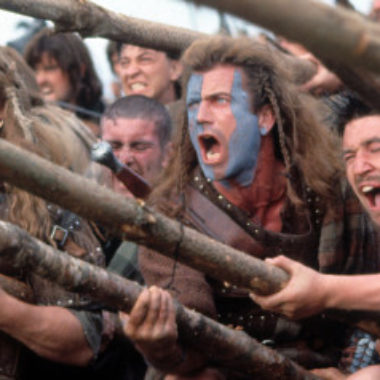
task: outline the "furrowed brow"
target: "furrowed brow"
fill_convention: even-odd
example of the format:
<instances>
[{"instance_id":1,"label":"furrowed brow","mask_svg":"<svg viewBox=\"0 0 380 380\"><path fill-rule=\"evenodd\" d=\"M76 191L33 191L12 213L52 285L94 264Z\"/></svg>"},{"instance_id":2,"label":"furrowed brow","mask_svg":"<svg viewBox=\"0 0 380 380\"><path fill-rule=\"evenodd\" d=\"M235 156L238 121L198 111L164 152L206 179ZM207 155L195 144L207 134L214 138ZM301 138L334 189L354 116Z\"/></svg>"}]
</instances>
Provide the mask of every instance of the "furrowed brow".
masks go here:
<instances>
[{"instance_id":1,"label":"furrowed brow","mask_svg":"<svg viewBox=\"0 0 380 380\"><path fill-rule=\"evenodd\" d=\"M366 147L372 144L373 143L380 143L380 137L374 137L364 141L361 145Z\"/></svg>"}]
</instances>

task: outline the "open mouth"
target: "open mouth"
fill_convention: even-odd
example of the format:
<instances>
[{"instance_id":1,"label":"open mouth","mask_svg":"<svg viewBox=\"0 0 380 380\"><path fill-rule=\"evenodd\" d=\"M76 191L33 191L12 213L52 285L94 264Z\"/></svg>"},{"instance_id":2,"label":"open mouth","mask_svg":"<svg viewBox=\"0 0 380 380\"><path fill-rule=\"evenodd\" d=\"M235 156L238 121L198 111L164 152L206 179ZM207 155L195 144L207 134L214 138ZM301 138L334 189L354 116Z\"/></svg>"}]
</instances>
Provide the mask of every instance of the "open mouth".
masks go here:
<instances>
[{"instance_id":1,"label":"open mouth","mask_svg":"<svg viewBox=\"0 0 380 380\"><path fill-rule=\"evenodd\" d=\"M135 92L143 90L146 86L145 84L139 82L137 83L132 83L134 84L130 85L131 91L137 91Z\"/></svg>"},{"instance_id":2,"label":"open mouth","mask_svg":"<svg viewBox=\"0 0 380 380\"><path fill-rule=\"evenodd\" d=\"M213 164L219 161L221 157L221 145L217 139L214 136L206 134L205 134L198 136L198 139L201 149L203 157L204 162L208 164Z\"/></svg>"},{"instance_id":3,"label":"open mouth","mask_svg":"<svg viewBox=\"0 0 380 380\"><path fill-rule=\"evenodd\" d=\"M369 185L366 185L361 188L361 191L368 201L371 208L380 207L380 187L377 187Z\"/></svg>"},{"instance_id":4,"label":"open mouth","mask_svg":"<svg viewBox=\"0 0 380 380\"><path fill-rule=\"evenodd\" d=\"M40 89L43 96L47 96L53 93L53 92L52 88L48 87L41 87Z\"/></svg>"}]
</instances>

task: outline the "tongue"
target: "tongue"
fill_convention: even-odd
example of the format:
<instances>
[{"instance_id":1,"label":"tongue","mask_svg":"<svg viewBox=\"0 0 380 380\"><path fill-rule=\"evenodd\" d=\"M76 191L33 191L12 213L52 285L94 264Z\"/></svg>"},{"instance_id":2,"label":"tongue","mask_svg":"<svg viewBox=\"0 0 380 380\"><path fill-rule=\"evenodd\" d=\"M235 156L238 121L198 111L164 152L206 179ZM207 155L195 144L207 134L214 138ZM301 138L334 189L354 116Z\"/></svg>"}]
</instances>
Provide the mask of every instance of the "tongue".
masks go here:
<instances>
[{"instance_id":1,"label":"tongue","mask_svg":"<svg viewBox=\"0 0 380 380\"><path fill-rule=\"evenodd\" d=\"M374 204L376 207L380 207L380 192L377 192L374 198Z\"/></svg>"}]
</instances>

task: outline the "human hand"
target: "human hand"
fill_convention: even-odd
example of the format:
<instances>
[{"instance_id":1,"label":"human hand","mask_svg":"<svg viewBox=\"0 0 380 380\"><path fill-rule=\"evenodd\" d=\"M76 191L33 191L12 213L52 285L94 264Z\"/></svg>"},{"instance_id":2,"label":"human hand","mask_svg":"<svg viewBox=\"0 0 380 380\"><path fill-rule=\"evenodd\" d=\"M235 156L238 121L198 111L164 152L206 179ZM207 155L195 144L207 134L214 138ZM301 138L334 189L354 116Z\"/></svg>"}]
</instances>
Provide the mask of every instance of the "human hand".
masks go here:
<instances>
[{"instance_id":1,"label":"human hand","mask_svg":"<svg viewBox=\"0 0 380 380\"><path fill-rule=\"evenodd\" d=\"M120 316L124 322L124 332L132 341L140 352L145 356L147 360L158 368L167 368L179 363L183 358L183 353L181 348L177 342L178 335L175 310L173 300L170 294L166 291L154 286L142 291L130 313L129 317L121 313Z\"/></svg>"},{"instance_id":2,"label":"human hand","mask_svg":"<svg viewBox=\"0 0 380 380\"><path fill-rule=\"evenodd\" d=\"M320 378L326 380L343 380L347 378L348 377L341 372L341 371L336 368L332 367L328 367L330 368L324 368L311 370L310 372L314 374Z\"/></svg>"},{"instance_id":3,"label":"human hand","mask_svg":"<svg viewBox=\"0 0 380 380\"><path fill-rule=\"evenodd\" d=\"M324 93L335 93L339 90L342 85L341 81L336 74L328 70L315 56L310 53L306 53L298 57L307 60L315 64L317 68L316 74L307 82L302 85L301 89L306 92L309 92L314 95L318 96Z\"/></svg>"},{"instance_id":4,"label":"human hand","mask_svg":"<svg viewBox=\"0 0 380 380\"><path fill-rule=\"evenodd\" d=\"M284 256L279 256L272 259L265 259L267 263L274 265L283 269L290 275L290 279L283 289L273 295L267 296L261 296L251 293L250 297L264 309L270 310L274 312L280 313L290 318L295 319L304 318L322 311L325 307L325 293L323 275L308 267L296 261L290 259Z\"/></svg>"}]
</instances>

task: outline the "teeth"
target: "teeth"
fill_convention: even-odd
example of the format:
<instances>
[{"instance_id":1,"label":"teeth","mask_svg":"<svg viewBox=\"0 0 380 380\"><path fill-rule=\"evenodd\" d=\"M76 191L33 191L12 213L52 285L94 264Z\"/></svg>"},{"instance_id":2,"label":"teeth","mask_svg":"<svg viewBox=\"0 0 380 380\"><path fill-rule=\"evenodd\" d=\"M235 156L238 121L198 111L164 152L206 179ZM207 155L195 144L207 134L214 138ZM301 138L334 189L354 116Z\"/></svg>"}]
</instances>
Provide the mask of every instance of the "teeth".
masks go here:
<instances>
[{"instance_id":1,"label":"teeth","mask_svg":"<svg viewBox=\"0 0 380 380\"><path fill-rule=\"evenodd\" d=\"M209 150L206 154L206 157L209 159L215 159L219 157L221 155L218 153L214 153L210 151Z\"/></svg>"},{"instance_id":2,"label":"teeth","mask_svg":"<svg viewBox=\"0 0 380 380\"><path fill-rule=\"evenodd\" d=\"M132 91L137 91L142 89L146 87L144 84L140 83L135 83L131 85L131 86Z\"/></svg>"},{"instance_id":3,"label":"teeth","mask_svg":"<svg viewBox=\"0 0 380 380\"><path fill-rule=\"evenodd\" d=\"M44 87L46 88L41 88L41 90L42 94L46 95L51 93L52 91L52 89L48 88Z\"/></svg>"},{"instance_id":4,"label":"teeth","mask_svg":"<svg viewBox=\"0 0 380 380\"><path fill-rule=\"evenodd\" d=\"M365 186L362 188L362 192L365 193L371 192L373 189L374 191L374 187L372 186Z\"/></svg>"}]
</instances>

